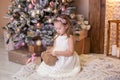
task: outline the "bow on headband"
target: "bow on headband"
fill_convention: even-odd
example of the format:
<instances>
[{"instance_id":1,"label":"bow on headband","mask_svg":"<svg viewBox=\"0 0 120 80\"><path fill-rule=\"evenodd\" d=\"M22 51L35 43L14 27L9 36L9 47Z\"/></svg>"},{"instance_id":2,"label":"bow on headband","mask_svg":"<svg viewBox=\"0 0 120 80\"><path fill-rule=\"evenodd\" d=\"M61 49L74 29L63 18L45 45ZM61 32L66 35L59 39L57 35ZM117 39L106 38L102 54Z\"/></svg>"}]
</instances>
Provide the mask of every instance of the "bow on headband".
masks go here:
<instances>
[{"instance_id":1,"label":"bow on headband","mask_svg":"<svg viewBox=\"0 0 120 80\"><path fill-rule=\"evenodd\" d=\"M57 20L63 22L61 23L66 24L66 20L59 17L57 17Z\"/></svg>"}]
</instances>

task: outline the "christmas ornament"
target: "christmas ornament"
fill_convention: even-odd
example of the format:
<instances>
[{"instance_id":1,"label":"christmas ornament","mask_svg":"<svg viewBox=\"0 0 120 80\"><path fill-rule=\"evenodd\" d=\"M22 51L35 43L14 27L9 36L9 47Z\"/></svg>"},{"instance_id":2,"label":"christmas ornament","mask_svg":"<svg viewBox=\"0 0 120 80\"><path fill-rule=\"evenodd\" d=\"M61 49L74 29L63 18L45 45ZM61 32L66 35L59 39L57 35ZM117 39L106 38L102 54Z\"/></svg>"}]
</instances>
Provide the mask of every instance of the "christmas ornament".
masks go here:
<instances>
[{"instance_id":1,"label":"christmas ornament","mask_svg":"<svg viewBox=\"0 0 120 80\"><path fill-rule=\"evenodd\" d=\"M66 3L68 1L66 0L62 0L62 3Z\"/></svg>"},{"instance_id":2,"label":"christmas ornament","mask_svg":"<svg viewBox=\"0 0 120 80\"><path fill-rule=\"evenodd\" d=\"M73 19L77 16L73 13L74 14L70 14L70 17Z\"/></svg>"},{"instance_id":3,"label":"christmas ornament","mask_svg":"<svg viewBox=\"0 0 120 80\"><path fill-rule=\"evenodd\" d=\"M33 5L31 4L29 4L28 7L29 9L33 9Z\"/></svg>"},{"instance_id":4,"label":"christmas ornament","mask_svg":"<svg viewBox=\"0 0 120 80\"><path fill-rule=\"evenodd\" d=\"M37 28L41 28L42 26L42 24L40 22L36 24Z\"/></svg>"},{"instance_id":5,"label":"christmas ornament","mask_svg":"<svg viewBox=\"0 0 120 80\"><path fill-rule=\"evenodd\" d=\"M24 46L25 46L25 45L24 41L21 45Z\"/></svg>"},{"instance_id":6,"label":"christmas ornament","mask_svg":"<svg viewBox=\"0 0 120 80\"><path fill-rule=\"evenodd\" d=\"M37 46L41 46L42 43L41 40L37 40L36 43Z\"/></svg>"},{"instance_id":7,"label":"christmas ornament","mask_svg":"<svg viewBox=\"0 0 120 80\"><path fill-rule=\"evenodd\" d=\"M24 17L23 13L21 16L22 17Z\"/></svg>"},{"instance_id":8,"label":"christmas ornament","mask_svg":"<svg viewBox=\"0 0 120 80\"><path fill-rule=\"evenodd\" d=\"M15 31L20 32L20 28L16 28L18 29Z\"/></svg>"},{"instance_id":9,"label":"christmas ornament","mask_svg":"<svg viewBox=\"0 0 120 80\"><path fill-rule=\"evenodd\" d=\"M36 12L34 11L32 11L31 15L32 17L36 17Z\"/></svg>"},{"instance_id":10,"label":"christmas ornament","mask_svg":"<svg viewBox=\"0 0 120 80\"><path fill-rule=\"evenodd\" d=\"M14 19L15 18L11 17L10 20L13 21Z\"/></svg>"},{"instance_id":11,"label":"christmas ornament","mask_svg":"<svg viewBox=\"0 0 120 80\"><path fill-rule=\"evenodd\" d=\"M20 17L21 22L23 20L25 19L22 17Z\"/></svg>"},{"instance_id":12,"label":"christmas ornament","mask_svg":"<svg viewBox=\"0 0 120 80\"><path fill-rule=\"evenodd\" d=\"M52 23L52 19L48 19L48 23Z\"/></svg>"},{"instance_id":13,"label":"christmas ornament","mask_svg":"<svg viewBox=\"0 0 120 80\"><path fill-rule=\"evenodd\" d=\"M32 0L27 0L27 2L30 2Z\"/></svg>"},{"instance_id":14,"label":"christmas ornament","mask_svg":"<svg viewBox=\"0 0 120 80\"><path fill-rule=\"evenodd\" d=\"M53 11L52 10L51 7L48 7L47 10L49 12Z\"/></svg>"},{"instance_id":15,"label":"christmas ornament","mask_svg":"<svg viewBox=\"0 0 120 80\"><path fill-rule=\"evenodd\" d=\"M52 0L50 3L50 7L54 7L55 4Z\"/></svg>"},{"instance_id":16,"label":"christmas ornament","mask_svg":"<svg viewBox=\"0 0 120 80\"><path fill-rule=\"evenodd\" d=\"M56 14L58 13L58 10L56 9L52 11Z\"/></svg>"},{"instance_id":17,"label":"christmas ornament","mask_svg":"<svg viewBox=\"0 0 120 80\"><path fill-rule=\"evenodd\" d=\"M21 5L18 5L18 8L21 8Z\"/></svg>"},{"instance_id":18,"label":"christmas ornament","mask_svg":"<svg viewBox=\"0 0 120 80\"><path fill-rule=\"evenodd\" d=\"M63 12L66 10L65 6L62 6L61 9Z\"/></svg>"},{"instance_id":19,"label":"christmas ornament","mask_svg":"<svg viewBox=\"0 0 120 80\"><path fill-rule=\"evenodd\" d=\"M36 10L36 14L40 14L40 10Z\"/></svg>"},{"instance_id":20,"label":"christmas ornament","mask_svg":"<svg viewBox=\"0 0 120 80\"><path fill-rule=\"evenodd\" d=\"M9 15L13 12L9 10L7 13Z\"/></svg>"}]
</instances>

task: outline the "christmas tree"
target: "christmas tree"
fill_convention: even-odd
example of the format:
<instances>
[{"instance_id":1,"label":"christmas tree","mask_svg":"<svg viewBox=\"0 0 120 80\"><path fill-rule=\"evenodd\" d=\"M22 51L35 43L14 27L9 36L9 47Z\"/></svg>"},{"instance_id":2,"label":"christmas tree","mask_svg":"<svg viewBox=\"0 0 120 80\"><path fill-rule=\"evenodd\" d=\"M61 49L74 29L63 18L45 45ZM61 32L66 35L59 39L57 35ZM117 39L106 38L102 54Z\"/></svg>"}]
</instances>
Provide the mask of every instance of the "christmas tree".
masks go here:
<instances>
[{"instance_id":1,"label":"christmas tree","mask_svg":"<svg viewBox=\"0 0 120 80\"><path fill-rule=\"evenodd\" d=\"M10 20L8 24L3 28L6 29L8 33L8 39L6 43L9 43L10 38L11 39L13 40L15 44L15 48L20 48L20 47L25 45L26 44L35 44L39 42L36 42L36 38L37 36L37 41L40 40L44 46L48 46L53 44L53 38L55 30L54 30L53 26L53 21L56 17L56 16L60 14L64 14L68 16L69 16L70 19L72 24L70 25L75 25L76 23L76 18L75 20L76 15L75 10L76 9L73 4L74 0L11 0L11 3L13 3L9 6L7 14L7 18L11 19ZM75 28L74 26L73 28Z\"/></svg>"}]
</instances>

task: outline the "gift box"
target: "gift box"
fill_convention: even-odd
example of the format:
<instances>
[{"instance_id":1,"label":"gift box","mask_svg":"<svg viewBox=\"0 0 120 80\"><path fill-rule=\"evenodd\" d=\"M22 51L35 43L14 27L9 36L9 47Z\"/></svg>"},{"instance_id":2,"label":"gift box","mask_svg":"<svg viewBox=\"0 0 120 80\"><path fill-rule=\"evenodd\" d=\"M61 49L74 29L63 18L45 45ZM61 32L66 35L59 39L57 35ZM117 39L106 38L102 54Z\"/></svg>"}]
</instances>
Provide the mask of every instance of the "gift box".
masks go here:
<instances>
[{"instance_id":1,"label":"gift box","mask_svg":"<svg viewBox=\"0 0 120 80\"><path fill-rule=\"evenodd\" d=\"M29 53L33 54L34 53L38 53L42 52L42 46L38 46L34 44L35 45L28 45L28 49Z\"/></svg>"},{"instance_id":2,"label":"gift box","mask_svg":"<svg viewBox=\"0 0 120 80\"><path fill-rule=\"evenodd\" d=\"M78 41L76 41L74 47L75 45L75 50L79 55L85 53L89 53L90 51L90 39L91 38L87 37L85 38L84 38Z\"/></svg>"},{"instance_id":3,"label":"gift box","mask_svg":"<svg viewBox=\"0 0 120 80\"><path fill-rule=\"evenodd\" d=\"M10 61L24 65L24 63L25 65L30 56L29 52L24 48L25 49L12 50L8 51L8 57L9 61Z\"/></svg>"}]
</instances>

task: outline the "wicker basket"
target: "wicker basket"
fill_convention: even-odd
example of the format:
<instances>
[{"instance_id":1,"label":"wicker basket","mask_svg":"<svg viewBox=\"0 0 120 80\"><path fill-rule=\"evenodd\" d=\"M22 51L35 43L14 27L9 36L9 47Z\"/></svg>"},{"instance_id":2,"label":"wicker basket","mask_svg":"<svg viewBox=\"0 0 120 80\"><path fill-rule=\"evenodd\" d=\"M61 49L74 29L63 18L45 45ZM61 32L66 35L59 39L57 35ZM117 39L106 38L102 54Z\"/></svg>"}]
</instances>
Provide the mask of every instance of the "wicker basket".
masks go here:
<instances>
[{"instance_id":1,"label":"wicker basket","mask_svg":"<svg viewBox=\"0 0 120 80\"><path fill-rule=\"evenodd\" d=\"M31 54L35 53L38 54L42 52L42 46L32 45L28 45L28 50Z\"/></svg>"}]
</instances>

